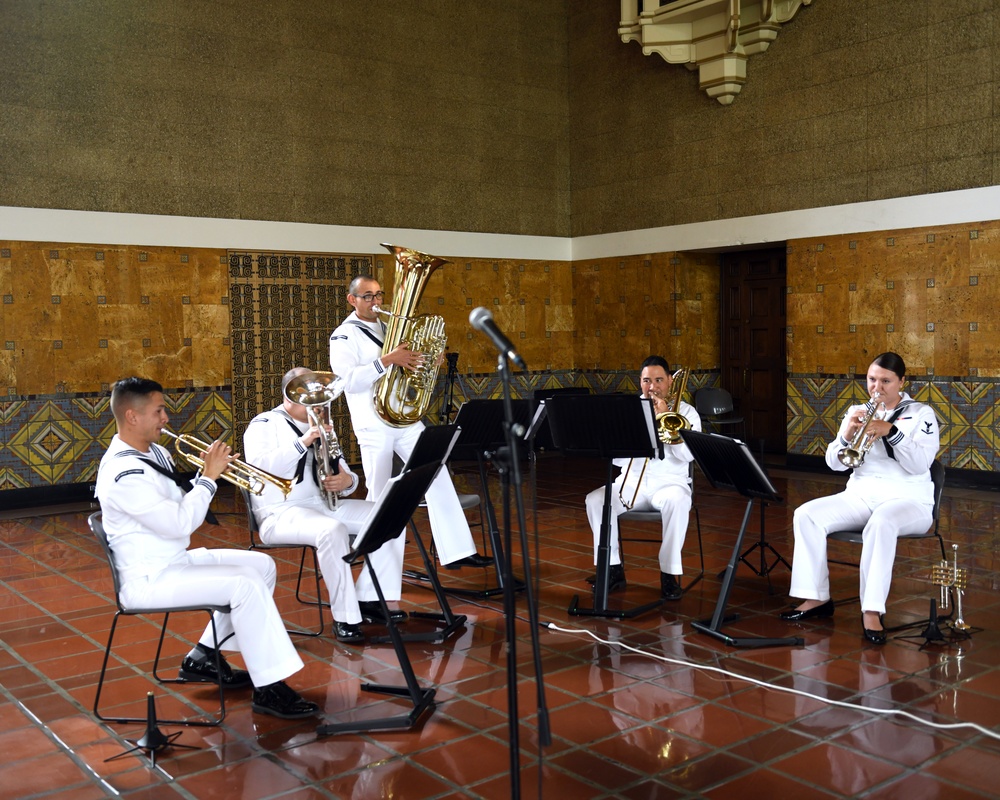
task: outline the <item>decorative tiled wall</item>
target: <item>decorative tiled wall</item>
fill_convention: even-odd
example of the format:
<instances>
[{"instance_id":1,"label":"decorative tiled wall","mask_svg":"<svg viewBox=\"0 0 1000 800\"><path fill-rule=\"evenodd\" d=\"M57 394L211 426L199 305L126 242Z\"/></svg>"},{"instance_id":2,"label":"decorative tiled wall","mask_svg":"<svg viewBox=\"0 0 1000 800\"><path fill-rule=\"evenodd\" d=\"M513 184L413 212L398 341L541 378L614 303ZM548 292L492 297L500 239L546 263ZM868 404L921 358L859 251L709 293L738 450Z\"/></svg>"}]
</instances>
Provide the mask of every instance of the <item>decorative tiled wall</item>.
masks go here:
<instances>
[{"instance_id":1,"label":"decorative tiled wall","mask_svg":"<svg viewBox=\"0 0 1000 800\"><path fill-rule=\"evenodd\" d=\"M941 457L946 466L991 472L1000 469L1000 431L997 426L1000 397L1000 324L995 309L1000 306L1000 222L993 222L800 240L788 244L788 453L822 455L847 406L865 397L864 375L873 357L887 350L897 351L907 364L909 394L933 406L942 424Z\"/></svg>"},{"instance_id":2,"label":"decorative tiled wall","mask_svg":"<svg viewBox=\"0 0 1000 800\"><path fill-rule=\"evenodd\" d=\"M75 244L0 242L0 287L5 347L0 353L0 426L0 491L89 482L115 427L107 405L110 386L123 375L140 374L160 380L175 411L174 428L240 441L244 424L257 412L276 404L280 375L296 364L328 369L328 334L349 311L345 290L353 274L372 270L391 293L395 267L390 254L303 254ZM541 387L588 386L593 391L636 391L636 366L652 352L695 370L687 387L690 393L712 377L718 346L718 277L713 256L670 253L576 263L456 258L429 278L418 310L443 315L461 378L455 397L500 397L494 345L468 325L469 311L485 305L526 358L530 371L514 375L514 396L527 397ZM348 458L358 458L343 402L332 410ZM429 416L437 418L441 401L437 398Z\"/></svg>"}]
</instances>

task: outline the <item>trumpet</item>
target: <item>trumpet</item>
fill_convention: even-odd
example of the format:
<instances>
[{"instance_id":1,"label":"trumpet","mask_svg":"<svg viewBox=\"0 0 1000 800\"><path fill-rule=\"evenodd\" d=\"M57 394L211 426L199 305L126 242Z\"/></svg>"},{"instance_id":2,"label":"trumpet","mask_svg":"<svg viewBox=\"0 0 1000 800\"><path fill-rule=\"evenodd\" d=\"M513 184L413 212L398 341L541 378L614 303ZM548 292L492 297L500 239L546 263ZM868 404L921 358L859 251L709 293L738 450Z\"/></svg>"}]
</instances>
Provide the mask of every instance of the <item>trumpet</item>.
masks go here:
<instances>
[{"instance_id":1,"label":"trumpet","mask_svg":"<svg viewBox=\"0 0 1000 800\"><path fill-rule=\"evenodd\" d=\"M852 439L848 446L838 451L837 457L842 464L850 468L856 468L862 465L866 455L874 443L876 436L868 434L867 430L871 422L879 412L884 413L886 404L879 402L880 393L875 393L866 405L867 410L860 427Z\"/></svg>"},{"instance_id":2,"label":"trumpet","mask_svg":"<svg viewBox=\"0 0 1000 800\"><path fill-rule=\"evenodd\" d=\"M292 488L292 479L284 479L238 460L233 460L219 477L255 495L262 494L268 482L276 486L286 498ZM199 469L203 469L205 461L203 456L211 445L190 434L176 434L164 428L161 433L175 440L175 450L178 456Z\"/></svg>"}]
</instances>

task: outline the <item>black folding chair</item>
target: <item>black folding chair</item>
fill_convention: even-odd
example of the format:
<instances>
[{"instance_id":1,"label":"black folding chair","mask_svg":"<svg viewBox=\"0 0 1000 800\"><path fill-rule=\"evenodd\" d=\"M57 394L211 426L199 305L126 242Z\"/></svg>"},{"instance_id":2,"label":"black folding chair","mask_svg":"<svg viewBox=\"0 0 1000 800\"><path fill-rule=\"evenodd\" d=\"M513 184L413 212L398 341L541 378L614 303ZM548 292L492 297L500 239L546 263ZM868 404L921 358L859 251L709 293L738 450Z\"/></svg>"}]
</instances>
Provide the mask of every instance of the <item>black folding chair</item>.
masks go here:
<instances>
[{"instance_id":1,"label":"black folding chair","mask_svg":"<svg viewBox=\"0 0 1000 800\"><path fill-rule=\"evenodd\" d=\"M190 683L182 678L168 679L159 676L158 671L160 657L170 614L178 612L199 611L207 613L212 625L216 664L216 674L222 675L221 657L214 617L215 612L232 613L229 605L219 606L200 604L143 608L126 608L122 603L120 596L121 583L116 563L103 526L101 512L96 512L88 518L88 523L103 550L112 575L117 609L111 627L99 678L93 708L95 716L102 721L120 724L147 723L148 717L105 716L100 713L99 704L117 624L121 616L146 616L156 614L164 615L152 672L155 679L162 684ZM224 686L219 684L219 710L217 718L206 720L190 720L186 719L158 720L162 724L208 727L220 725L226 716Z\"/></svg>"}]
</instances>

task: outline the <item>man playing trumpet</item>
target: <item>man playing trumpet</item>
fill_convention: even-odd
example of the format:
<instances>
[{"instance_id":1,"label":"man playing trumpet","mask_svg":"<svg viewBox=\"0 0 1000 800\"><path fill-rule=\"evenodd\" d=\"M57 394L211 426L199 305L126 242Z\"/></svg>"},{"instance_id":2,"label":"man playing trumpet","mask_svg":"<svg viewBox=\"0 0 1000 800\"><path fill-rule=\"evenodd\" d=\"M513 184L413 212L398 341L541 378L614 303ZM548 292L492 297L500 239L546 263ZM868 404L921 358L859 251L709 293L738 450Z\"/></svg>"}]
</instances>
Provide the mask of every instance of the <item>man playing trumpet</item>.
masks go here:
<instances>
[{"instance_id":1,"label":"man playing trumpet","mask_svg":"<svg viewBox=\"0 0 1000 800\"><path fill-rule=\"evenodd\" d=\"M623 470L612 487L610 531L610 570L609 591L617 591L626 588L626 578L620 552L618 516L627 510L660 511L662 522L662 543L659 552L661 594L665 599L676 600L683 596L679 578L682 572L682 549L688 525L692 494L689 465L694 457L685 444L681 441L674 444L665 444L663 458L641 459L615 459L614 463ZM669 411L686 418L691 430L701 431L700 417L694 407L676 397L676 407L671 407L673 381L667 361L659 356L649 356L641 366L640 384L642 396L651 400L657 417ZM594 558L596 563L603 513L605 489L601 487L587 494L586 507L594 539Z\"/></svg>"},{"instance_id":2,"label":"man playing trumpet","mask_svg":"<svg viewBox=\"0 0 1000 800\"><path fill-rule=\"evenodd\" d=\"M315 444L320 436L319 429L310 421L306 406L293 402L284 391L293 379L312 372L305 367L295 367L284 375L281 387L283 401L279 406L257 415L249 424L244 435L244 447L248 463L280 477L295 480L286 498L276 486L268 484L261 495L252 497L253 510L256 516L262 541L268 544L306 545L316 547L319 564L329 595L336 639L346 643L359 643L364 639L360 626L362 618L350 566L342 559L349 551L349 535L359 533L375 504L361 500L339 500L335 511L327 506L323 493L328 492L347 498L357 488L359 480L343 458L339 458L339 471L321 478L316 471Z\"/></svg>"},{"instance_id":3,"label":"man playing trumpet","mask_svg":"<svg viewBox=\"0 0 1000 800\"><path fill-rule=\"evenodd\" d=\"M135 376L118 381L112 390L111 407L119 429L101 461L95 486L109 543L122 582L120 596L125 608L195 605L199 603L231 606L230 614L216 614L215 627L223 648L241 652L248 671L233 669L220 655L222 675L216 672L211 624L207 626L198 643L183 660L179 676L189 681L219 683L231 689L253 686L253 711L290 719L315 715L319 706L302 698L283 681L304 666L289 638L272 597L277 572L273 560L264 553L229 549L189 548L192 533L204 522L218 479L237 460L229 446L218 440L205 448L201 472L189 483L176 473L171 455L156 443L168 421L161 384Z\"/></svg>"}]
</instances>

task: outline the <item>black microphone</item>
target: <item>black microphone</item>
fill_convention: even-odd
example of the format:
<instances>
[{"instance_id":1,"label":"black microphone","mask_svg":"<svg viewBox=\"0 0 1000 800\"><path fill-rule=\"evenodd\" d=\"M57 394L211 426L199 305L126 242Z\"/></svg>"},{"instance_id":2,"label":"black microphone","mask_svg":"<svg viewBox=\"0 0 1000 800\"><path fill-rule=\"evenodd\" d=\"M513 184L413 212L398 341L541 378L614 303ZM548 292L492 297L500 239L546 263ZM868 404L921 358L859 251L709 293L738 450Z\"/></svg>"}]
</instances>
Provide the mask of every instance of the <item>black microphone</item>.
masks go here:
<instances>
[{"instance_id":1,"label":"black microphone","mask_svg":"<svg viewBox=\"0 0 1000 800\"><path fill-rule=\"evenodd\" d=\"M477 307L470 313L469 320L472 327L486 334L501 353L522 369L527 369L525 362L506 335L500 330L494 321L492 313L486 307Z\"/></svg>"}]
</instances>

